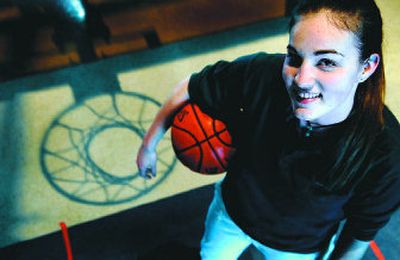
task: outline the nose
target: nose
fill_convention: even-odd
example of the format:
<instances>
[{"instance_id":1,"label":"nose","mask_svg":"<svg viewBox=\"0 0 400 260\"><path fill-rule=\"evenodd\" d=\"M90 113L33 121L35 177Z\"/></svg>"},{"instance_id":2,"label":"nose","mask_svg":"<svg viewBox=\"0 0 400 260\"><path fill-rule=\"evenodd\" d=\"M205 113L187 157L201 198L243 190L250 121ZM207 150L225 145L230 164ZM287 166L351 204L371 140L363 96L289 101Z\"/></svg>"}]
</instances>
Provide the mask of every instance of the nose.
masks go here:
<instances>
[{"instance_id":1,"label":"nose","mask_svg":"<svg viewBox=\"0 0 400 260\"><path fill-rule=\"evenodd\" d=\"M314 83L314 74L312 65L310 64L305 60L304 60L301 65L301 66L298 67L296 73L295 71L294 81L298 87L307 89L312 87Z\"/></svg>"}]
</instances>

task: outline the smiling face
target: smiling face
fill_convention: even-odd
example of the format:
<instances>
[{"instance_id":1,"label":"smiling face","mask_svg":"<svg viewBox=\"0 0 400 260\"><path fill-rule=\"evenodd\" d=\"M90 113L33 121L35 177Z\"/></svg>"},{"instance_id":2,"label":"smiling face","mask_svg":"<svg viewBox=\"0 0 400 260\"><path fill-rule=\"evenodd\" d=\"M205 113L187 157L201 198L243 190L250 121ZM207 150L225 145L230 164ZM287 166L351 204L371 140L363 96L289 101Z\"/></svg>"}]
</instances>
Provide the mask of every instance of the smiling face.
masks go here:
<instances>
[{"instance_id":1,"label":"smiling face","mask_svg":"<svg viewBox=\"0 0 400 260\"><path fill-rule=\"evenodd\" d=\"M295 116L303 122L307 121L319 125L327 125L341 122L347 118L353 106L355 94L359 83L364 80L363 75L364 67L360 60L357 37L351 32L337 28L329 19L327 15L335 15L325 11L321 11L315 14L301 16L291 30L288 49L282 72L284 81L290 97Z\"/></svg>"}]
</instances>

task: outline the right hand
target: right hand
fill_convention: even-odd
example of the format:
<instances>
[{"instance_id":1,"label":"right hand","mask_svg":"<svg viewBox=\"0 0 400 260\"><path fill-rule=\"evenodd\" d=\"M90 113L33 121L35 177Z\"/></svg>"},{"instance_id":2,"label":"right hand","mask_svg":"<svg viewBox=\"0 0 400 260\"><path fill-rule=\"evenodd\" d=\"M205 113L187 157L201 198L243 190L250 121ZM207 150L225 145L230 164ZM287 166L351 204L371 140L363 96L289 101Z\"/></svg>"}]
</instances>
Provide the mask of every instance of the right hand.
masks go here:
<instances>
[{"instance_id":1,"label":"right hand","mask_svg":"<svg viewBox=\"0 0 400 260\"><path fill-rule=\"evenodd\" d=\"M150 179L156 177L156 165L157 159L156 148L158 143L162 138L170 126L171 120L177 110L185 104L189 99L188 87L189 81L189 77L182 81L176 86L172 95L164 104L158 112L150 127L144 136L142 144L138 152L136 161L139 172L139 175L145 179Z\"/></svg>"},{"instance_id":2,"label":"right hand","mask_svg":"<svg viewBox=\"0 0 400 260\"><path fill-rule=\"evenodd\" d=\"M142 144L137 155L136 163L139 171L139 175L145 179L151 179L155 177L156 175L156 170L157 154L155 150L149 149L145 146Z\"/></svg>"}]
</instances>

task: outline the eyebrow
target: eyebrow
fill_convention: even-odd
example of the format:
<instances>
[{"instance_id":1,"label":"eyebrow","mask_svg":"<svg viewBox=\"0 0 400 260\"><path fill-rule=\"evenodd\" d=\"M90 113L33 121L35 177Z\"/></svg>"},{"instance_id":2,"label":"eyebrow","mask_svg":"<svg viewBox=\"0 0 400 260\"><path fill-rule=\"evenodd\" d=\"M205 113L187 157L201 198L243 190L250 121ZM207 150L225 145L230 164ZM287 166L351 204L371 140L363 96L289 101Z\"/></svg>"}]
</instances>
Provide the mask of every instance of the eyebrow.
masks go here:
<instances>
[{"instance_id":1,"label":"eyebrow","mask_svg":"<svg viewBox=\"0 0 400 260\"><path fill-rule=\"evenodd\" d=\"M327 50L319 50L314 52L314 55L318 55L331 54L333 54L339 55L343 57L345 56L341 53L335 50L331 50L329 49ZM287 47L288 52L289 51L291 51L297 54L298 53L297 51L293 46L289 45Z\"/></svg>"}]
</instances>

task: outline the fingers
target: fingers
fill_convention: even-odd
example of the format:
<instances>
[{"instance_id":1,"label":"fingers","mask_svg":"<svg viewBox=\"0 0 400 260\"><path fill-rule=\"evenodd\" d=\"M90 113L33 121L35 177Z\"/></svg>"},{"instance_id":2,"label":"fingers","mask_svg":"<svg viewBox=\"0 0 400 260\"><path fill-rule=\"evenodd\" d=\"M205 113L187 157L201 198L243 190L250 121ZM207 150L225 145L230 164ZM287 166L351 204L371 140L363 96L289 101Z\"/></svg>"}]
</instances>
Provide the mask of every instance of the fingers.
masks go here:
<instances>
[{"instance_id":1,"label":"fingers","mask_svg":"<svg viewBox=\"0 0 400 260\"><path fill-rule=\"evenodd\" d=\"M153 168L149 167L145 169L145 171L144 175L145 179L151 179L155 177L156 176L156 172Z\"/></svg>"},{"instance_id":2,"label":"fingers","mask_svg":"<svg viewBox=\"0 0 400 260\"><path fill-rule=\"evenodd\" d=\"M151 179L155 177L156 175L156 154L154 151L150 151L146 150L143 146L139 149L139 151L136 162L139 170L139 175L145 179Z\"/></svg>"},{"instance_id":3,"label":"fingers","mask_svg":"<svg viewBox=\"0 0 400 260\"><path fill-rule=\"evenodd\" d=\"M144 168L139 167L139 175L145 179L151 179L155 177L156 175L156 171L152 170L155 169L150 166L148 167L142 167Z\"/></svg>"},{"instance_id":4,"label":"fingers","mask_svg":"<svg viewBox=\"0 0 400 260\"><path fill-rule=\"evenodd\" d=\"M139 174L139 175L145 179L151 179L155 177L156 177L156 168L155 163L152 165L145 164L141 165L138 162Z\"/></svg>"},{"instance_id":5,"label":"fingers","mask_svg":"<svg viewBox=\"0 0 400 260\"><path fill-rule=\"evenodd\" d=\"M151 171L152 178L156 177L156 171L157 173L156 166L156 165L155 162L152 166Z\"/></svg>"}]
</instances>

